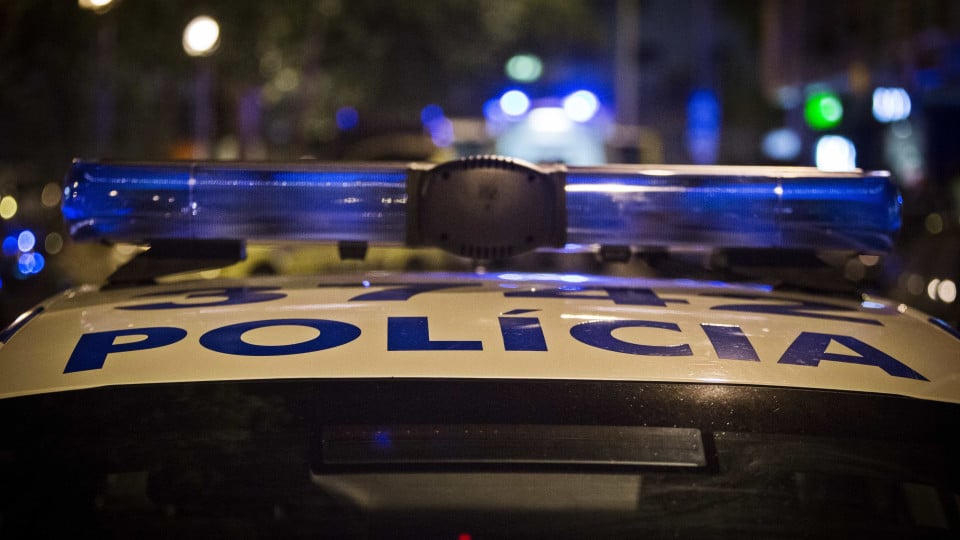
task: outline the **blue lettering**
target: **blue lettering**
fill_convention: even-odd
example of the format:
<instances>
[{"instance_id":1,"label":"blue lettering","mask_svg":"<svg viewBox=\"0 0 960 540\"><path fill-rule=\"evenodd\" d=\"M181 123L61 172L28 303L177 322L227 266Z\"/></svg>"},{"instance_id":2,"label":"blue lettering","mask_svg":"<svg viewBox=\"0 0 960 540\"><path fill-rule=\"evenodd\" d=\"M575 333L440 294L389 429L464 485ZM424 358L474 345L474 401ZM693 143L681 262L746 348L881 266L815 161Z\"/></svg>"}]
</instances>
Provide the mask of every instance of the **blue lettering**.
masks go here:
<instances>
[{"instance_id":1,"label":"blue lettering","mask_svg":"<svg viewBox=\"0 0 960 540\"><path fill-rule=\"evenodd\" d=\"M254 321L230 325L211 330L201 336L199 342L206 348L220 353L244 356L276 356L306 353L330 349L351 342L362 333L359 327L343 322L319 319L276 319L270 320ZM276 326L300 326L319 330L318 337L303 342L284 345L255 345L242 340L243 334L252 330Z\"/></svg>"},{"instance_id":2,"label":"blue lettering","mask_svg":"<svg viewBox=\"0 0 960 540\"><path fill-rule=\"evenodd\" d=\"M546 341L538 317L499 317L499 321L505 349L509 351L548 351Z\"/></svg>"},{"instance_id":3,"label":"blue lettering","mask_svg":"<svg viewBox=\"0 0 960 540\"><path fill-rule=\"evenodd\" d=\"M590 299L601 299L610 300L619 305L635 305L664 307L669 303L676 303L685 304L689 302L684 299L661 298L653 290L644 288L594 287L565 287L561 288L551 288L521 291L504 292L505 297L559 298ZM596 291L602 291L604 294L589 294Z\"/></svg>"},{"instance_id":4,"label":"blue lettering","mask_svg":"<svg viewBox=\"0 0 960 540\"><path fill-rule=\"evenodd\" d=\"M349 301L405 301L418 294L440 290L463 287L473 286L473 283L417 283L413 284L376 284L372 286L389 286L393 288L366 293L350 298Z\"/></svg>"},{"instance_id":5,"label":"blue lettering","mask_svg":"<svg viewBox=\"0 0 960 540\"><path fill-rule=\"evenodd\" d=\"M758 354L739 326L734 326L702 323L701 326L711 343L719 358L725 360L737 360L760 361Z\"/></svg>"},{"instance_id":6,"label":"blue lettering","mask_svg":"<svg viewBox=\"0 0 960 540\"><path fill-rule=\"evenodd\" d=\"M64 369L64 374L69 373L101 369L105 362L107 356L112 353L142 350L167 346L183 339L187 334L186 330L174 327L147 327L149 328L129 329L82 334ZM144 339L131 342L115 343L116 338L123 336L140 336Z\"/></svg>"},{"instance_id":7,"label":"blue lettering","mask_svg":"<svg viewBox=\"0 0 960 540\"><path fill-rule=\"evenodd\" d=\"M197 303L162 302L137 305L120 306L115 309L130 310L153 310L223 306L264 302L284 298L287 294L278 292L267 292L279 290L279 287L228 287L226 288L197 289L152 293L140 295L136 298L182 295L189 299L198 298L221 298L213 301Z\"/></svg>"},{"instance_id":8,"label":"blue lettering","mask_svg":"<svg viewBox=\"0 0 960 540\"><path fill-rule=\"evenodd\" d=\"M573 337L584 344L611 351L637 355L654 356L692 356L692 351L689 345L685 344L669 346L656 346L631 343L613 337L612 332L620 328L634 327L655 328L680 332L679 326L673 323L633 320L619 320L615 321L590 321L578 324L571 328L570 332Z\"/></svg>"},{"instance_id":9,"label":"blue lettering","mask_svg":"<svg viewBox=\"0 0 960 540\"><path fill-rule=\"evenodd\" d=\"M714 306L711 310L719 310L803 317L825 320L832 320L882 326L882 323L876 320L823 312L852 312L850 308L817 302L782 299L786 303L780 304L769 304L765 303L751 304L733 304ZM768 297L754 296L744 296L735 297L751 300L768 300Z\"/></svg>"},{"instance_id":10,"label":"blue lettering","mask_svg":"<svg viewBox=\"0 0 960 540\"><path fill-rule=\"evenodd\" d=\"M428 319L424 317L388 317L388 351L413 351L446 350L477 351L482 350L482 341L433 341L429 339Z\"/></svg>"},{"instance_id":11,"label":"blue lettering","mask_svg":"<svg viewBox=\"0 0 960 540\"><path fill-rule=\"evenodd\" d=\"M872 347L853 337L809 332L802 332L785 352L778 363L817 367L822 360L851 363L878 367L892 376L928 381L923 376L897 360L879 350ZM833 340L859 354L858 356L825 352Z\"/></svg>"}]
</instances>

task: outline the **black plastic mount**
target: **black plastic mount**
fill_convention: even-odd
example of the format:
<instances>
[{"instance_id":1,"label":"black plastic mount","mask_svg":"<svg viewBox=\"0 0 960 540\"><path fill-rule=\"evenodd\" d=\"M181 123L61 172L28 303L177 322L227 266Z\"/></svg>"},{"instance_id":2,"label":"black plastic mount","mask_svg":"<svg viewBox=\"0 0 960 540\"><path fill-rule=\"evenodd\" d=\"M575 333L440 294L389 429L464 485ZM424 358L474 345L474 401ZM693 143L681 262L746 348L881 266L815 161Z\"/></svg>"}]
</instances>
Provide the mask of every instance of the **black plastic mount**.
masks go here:
<instances>
[{"instance_id":1,"label":"black plastic mount","mask_svg":"<svg viewBox=\"0 0 960 540\"><path fill-rule=\"evenodd\" d=\"M444 163L428 168L410 170L407 181L407 246L435 246L457 255L477 260L502 260L541 247L563 247L566 241L567 220L565 190L565 169L561 166L546 169L520 160L495 156L477 156Z\"/></svg>"},{"instance_id":2,"label":"black plastic mount","mask_svg":"<svg viewBox=\"0 0 960 540\"><path fill-rule=\"evenodd\" d=\"M113 288L131 285L152 284L159 277L184 272L206 270L227 266L246 259L245 242L238 240L210 240L204 239L180 240L163 239L149 241L149 248L135 256L126 263L115 270L107 279L107 288Z\"/></svg>"}]
</instances>

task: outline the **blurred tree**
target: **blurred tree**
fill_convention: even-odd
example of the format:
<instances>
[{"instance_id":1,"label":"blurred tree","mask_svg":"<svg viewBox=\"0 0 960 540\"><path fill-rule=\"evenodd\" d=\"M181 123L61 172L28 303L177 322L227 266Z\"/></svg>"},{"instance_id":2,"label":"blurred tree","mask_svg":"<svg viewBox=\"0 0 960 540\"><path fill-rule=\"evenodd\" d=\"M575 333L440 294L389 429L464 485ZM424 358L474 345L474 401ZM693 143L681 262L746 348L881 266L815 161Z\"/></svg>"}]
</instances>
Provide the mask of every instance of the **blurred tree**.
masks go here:
<instances>
[{"instance_id":1,"label":"blurred tree","mask_svg":"<svg viewBox=\"0 0 960 540\"><path fill-rule=\"evenodd\" d=\"M294 0L276 3L257 0L122 0L102 15L80 9L75 2L61 0L3 0L0 9L0 159L54 161L61 170L68 156L94 153L133 158L166 158L177 141L190 136L191 83L196 59L186 57L179 43L185 23L202 12L220 20L221 47L209 60L215 74L218 134L238 133L242 106L255 107L253 119L276 157L297 156L336 136L335 111L348 104L359 110L364 125L397 126L416 123L421 106L437 102L453 114L479 115L482 103L503 82L502 63L520 48L550 57L573 53L605 57L607 46L602 16L587 1L551 2L544 0L434 0L388 3L376 0ZM108 139L101 149L96 143L98 129Z\"/></svg>"}]
</instances>

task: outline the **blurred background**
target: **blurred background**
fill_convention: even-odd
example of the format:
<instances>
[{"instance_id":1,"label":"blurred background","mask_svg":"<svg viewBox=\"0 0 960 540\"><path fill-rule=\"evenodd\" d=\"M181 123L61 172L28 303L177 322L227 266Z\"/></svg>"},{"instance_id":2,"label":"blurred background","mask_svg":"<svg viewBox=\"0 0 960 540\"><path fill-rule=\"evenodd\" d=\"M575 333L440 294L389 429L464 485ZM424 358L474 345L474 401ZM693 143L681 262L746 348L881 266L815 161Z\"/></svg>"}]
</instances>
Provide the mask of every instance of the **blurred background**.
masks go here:
<instances>
[{"instance_id":1,"label":"blurred background","mask_svg":"<svg viewBox=\"0 0 960 540\"><path fill-rule=\"evenodd\" d=\"M592 164L608 162L808 165L830 170L891 169L904 195L904 224L893 256L851 258L841 269L843 278L958 325L960 266L960 4L954 0L529 0L384 2L379 0L2 0L0 14L0 327L45 297L72 285L101 282L135 247L72 244L59 221L60 183L72 158L274 160L441 160L469 154L494 152L540 161ZM306 251L294 257L301 267L342 269L333 250ZM290 267L291 253L283 252L247 270ZM379 256L371 264L402 264Z\"/></svg>"}]
</instances>

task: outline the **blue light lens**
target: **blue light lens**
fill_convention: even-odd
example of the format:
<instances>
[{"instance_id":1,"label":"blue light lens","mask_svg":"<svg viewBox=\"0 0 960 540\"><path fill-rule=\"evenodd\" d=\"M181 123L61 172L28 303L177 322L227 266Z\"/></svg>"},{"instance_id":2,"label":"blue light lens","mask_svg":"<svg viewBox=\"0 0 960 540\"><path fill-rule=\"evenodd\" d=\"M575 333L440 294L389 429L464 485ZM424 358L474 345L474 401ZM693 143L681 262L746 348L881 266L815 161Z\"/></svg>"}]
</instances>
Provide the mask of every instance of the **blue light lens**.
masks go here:
<instances>
[{"instance_id":1,"label":"blue light lens","mask_svg":"<svg viewBox=\"0 0 960 540\"><path fill-rule=\"evenodd\" d=\"M900 196L886 173L825 173L812 168L740 167L669 167L633 166L584 169L567 176L568 242L673 247L775 248L824 250L831 249L884 252L892 248L892 237L900 228Z\"/></svg>"},{"instance_id":2,"label":"blue light lens","mask_svg":"<svg viewBox=\"0 0 960 540\"><path fill-rule=\"evenodd\" d=\"M197 164L117 165L76 162L69 173L63 205L63 214L73 238L109 238L119 242L177 238L214 239L344 241L368 241L376 243L401 243L405 229L406 167L377 165L337 166L310 164Z\"/></svg>"},{"instance_id":3,"label":"blue light lens","mask_svg":"<svg viewBox=\"0 0 960 540\"><path fill-rule=\"evenodd\" d=\"M567 240L571 246L622 245L645 247L836 249L875 253L887 252L900 225L900 198L887 173L827 173L811 168L767 167L618 166L566 168ZM62 210L73 238L105 238L115 241L140 242L155 239L239 239L254 240L365 241L377 244L404 244L406 227L406 166L363 164L189 164L133 165L76 162L68 175Z\"/></svg>"}]
</instances>

